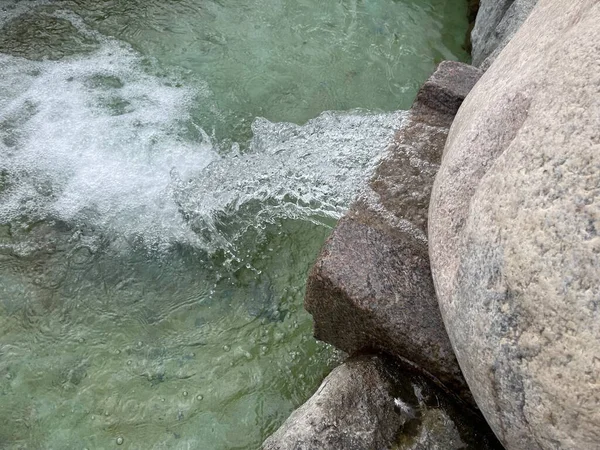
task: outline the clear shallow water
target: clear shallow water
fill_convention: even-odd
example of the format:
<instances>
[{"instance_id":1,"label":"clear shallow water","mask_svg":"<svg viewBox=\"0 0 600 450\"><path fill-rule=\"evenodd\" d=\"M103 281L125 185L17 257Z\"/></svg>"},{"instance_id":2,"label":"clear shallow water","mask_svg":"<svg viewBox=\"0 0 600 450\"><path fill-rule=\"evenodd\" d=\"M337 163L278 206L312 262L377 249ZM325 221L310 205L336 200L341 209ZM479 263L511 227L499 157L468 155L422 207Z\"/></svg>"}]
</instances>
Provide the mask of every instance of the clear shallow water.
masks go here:
<instances>
[{"instance_id":1,"label":"clear shallow water","mask_svg":"<svg viewBox=\"0 0 600 450\"><path fill-rule=\"evenodd\" d=\"M239 2L34 1L0 1L0 402L0 448L79 449L116 448L119 436L124 440L120 448L217 449L256 448L314 389L337 358L331 349L312 340L310 318L301 310L305 276L321 245L402 120L402 113L380 112L409 106L416 88L438 60L464 58L460 48L466 28L464 1L299 2L267 0ZM345 113L324 112L331 109L348 109Z\"/></svg>"}]
</instances>

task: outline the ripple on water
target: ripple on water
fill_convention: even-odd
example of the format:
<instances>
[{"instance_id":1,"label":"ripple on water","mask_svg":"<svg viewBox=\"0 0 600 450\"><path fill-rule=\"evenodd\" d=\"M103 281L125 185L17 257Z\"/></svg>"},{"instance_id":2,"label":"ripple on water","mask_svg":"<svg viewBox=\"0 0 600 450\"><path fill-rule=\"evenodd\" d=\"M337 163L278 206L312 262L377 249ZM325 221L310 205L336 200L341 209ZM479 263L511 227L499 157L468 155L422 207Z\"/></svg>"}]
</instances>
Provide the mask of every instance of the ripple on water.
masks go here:
<instances>
[{"instance_id":1,"label":"ripple on water","mask_svg":"<svg viewBox=\"0 0 600 450\"><path fill-rule=\"evenodd\" d=\"M131 1L125 2L0 0L0 287L0 446L51 448L256 448L309 393L336 359L331 349L312 340L310 319L302 309L305 275L321 244L403 119L403 112L321 112L327 109L350 109L360 105L393 110L409 100L419 80L448 48L441 38L440 13L417 8L412 2L381 0L366 3L271 0L236 1ZM401 27L397 21L405 12L409 20ZM427 27L426 36L412 31Z\"/></svg>"}]
</instances>

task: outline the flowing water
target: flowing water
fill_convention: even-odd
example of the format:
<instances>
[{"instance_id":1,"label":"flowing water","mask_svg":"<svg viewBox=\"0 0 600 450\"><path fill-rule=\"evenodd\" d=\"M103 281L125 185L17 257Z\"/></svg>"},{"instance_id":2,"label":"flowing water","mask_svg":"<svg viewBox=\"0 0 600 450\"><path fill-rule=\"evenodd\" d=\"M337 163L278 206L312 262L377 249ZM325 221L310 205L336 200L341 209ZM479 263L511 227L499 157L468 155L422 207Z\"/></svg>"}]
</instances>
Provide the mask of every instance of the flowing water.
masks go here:
<instances>
[{"instance_id":1,"label":"flowing water","mask_svg":"<svg viewBox=\"0 0 600 450\"><path fill-rule=\"evenodd\" d=\"M467 59L461 47L467 27L465 0L94 0L28 1L0 0L0 449L254 449L311 393L338 358L332 349L312 339L310 317L301 309L306 275L323 242L403 120L402 110L409 106L418 87L441 59Z\"/></svg>"}]
</instances>

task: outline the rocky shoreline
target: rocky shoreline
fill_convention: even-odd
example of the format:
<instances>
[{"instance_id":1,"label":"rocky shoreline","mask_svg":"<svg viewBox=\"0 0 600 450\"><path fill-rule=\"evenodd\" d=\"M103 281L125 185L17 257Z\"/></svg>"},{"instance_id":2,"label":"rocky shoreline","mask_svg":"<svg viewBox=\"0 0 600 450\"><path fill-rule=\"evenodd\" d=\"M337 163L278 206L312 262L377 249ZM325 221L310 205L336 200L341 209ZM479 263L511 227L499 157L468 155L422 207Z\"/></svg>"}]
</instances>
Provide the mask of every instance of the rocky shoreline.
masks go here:
<instances>
[{"instance_id":1,"label":"rocky shoreline","mask_svg":"<svg viewBox=\"0 0 600 450\"><path fill-rule=\"evenodd\" d=\"M363 192L356 199L328 239L308 279L305 306L314 318L315 336L352 356L326 379L316 394L287 420L264 444L264 449L492 449L600 449L600 384L596 375L600 365L600 310L596 307L600 294L600 237L600 137L600 79L600 3L594 0L578 0L566 6L557 0L481 0L471 37L474 66L444 61L422 87L408 115ZM436 392L437 406L424 400L423 392Z\"/></svg>"}]
</instances>

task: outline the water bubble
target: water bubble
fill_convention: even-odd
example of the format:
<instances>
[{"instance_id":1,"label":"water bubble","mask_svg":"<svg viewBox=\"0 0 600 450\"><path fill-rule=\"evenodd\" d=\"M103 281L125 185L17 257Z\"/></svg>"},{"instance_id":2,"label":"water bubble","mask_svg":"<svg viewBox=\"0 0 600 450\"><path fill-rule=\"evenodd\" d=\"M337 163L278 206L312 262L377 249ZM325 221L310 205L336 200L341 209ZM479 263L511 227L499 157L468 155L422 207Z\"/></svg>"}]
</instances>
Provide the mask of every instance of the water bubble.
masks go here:
<instances>
[{"instance_id":1,"label":"water bubble","mask_svg":"<svg viewBox=\"0 0 600 450\"><path fill-rule=\"evenodd\" d=\"M186 397L188 396L188 392L187 391L183 391L183 396Z\"/></svg>"},{"instance_id":2,"label":"water bubble","mask_svg":"<svg viewBox=\"0 0 600 450\"><path fill-rule=\"evenodd\" d=\"M117 445L122 445L124 442L124 438L122 437L117 437L116 441Z\"/></svg>"},{"instance_id":3,"label":"water bubble","mask_svg":"<svg viewBox=\"0 0 600 450\"><path fill-rule=\"evenodd\" d=\"M223 348L224 351L226 352L230 351L231 347L228 345L224 345Z\"/></svg>"},{"instance_id":4,"label":"water bubble","mask_svg":"<svg viewBox=\"0 0 600 450\"><path fill-rule=\"evenodd\" d=\"M196 398L198 401L202 401L204 397L202 396L204 395L200 395L200 394L196 396Z\"/></svg>"}]
</instances>

